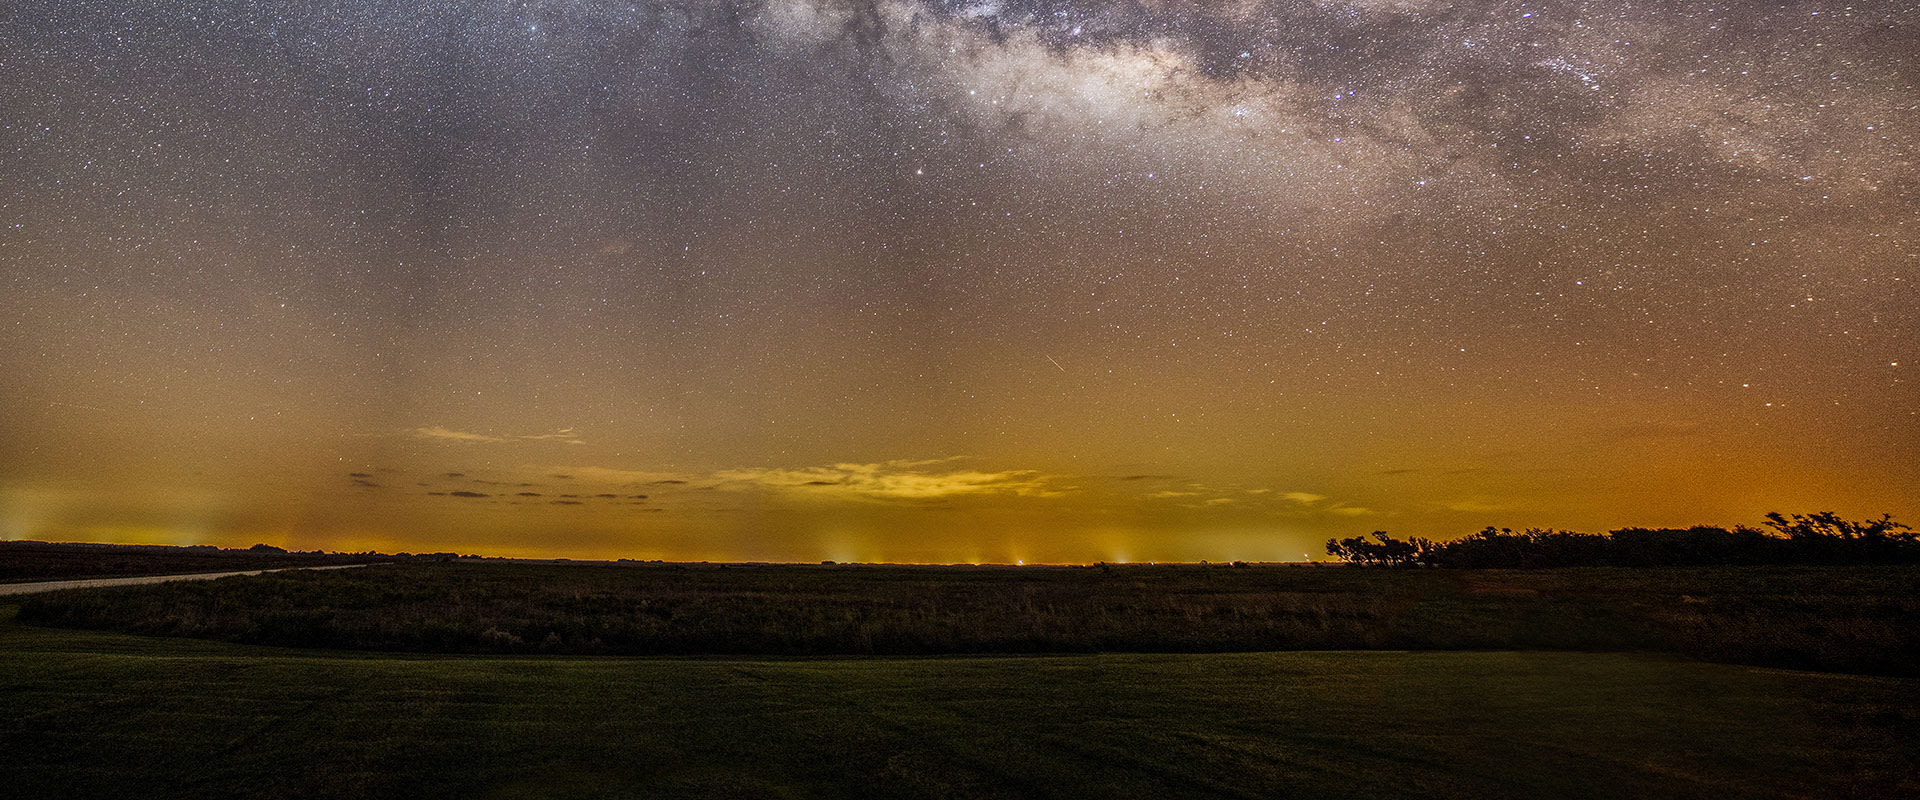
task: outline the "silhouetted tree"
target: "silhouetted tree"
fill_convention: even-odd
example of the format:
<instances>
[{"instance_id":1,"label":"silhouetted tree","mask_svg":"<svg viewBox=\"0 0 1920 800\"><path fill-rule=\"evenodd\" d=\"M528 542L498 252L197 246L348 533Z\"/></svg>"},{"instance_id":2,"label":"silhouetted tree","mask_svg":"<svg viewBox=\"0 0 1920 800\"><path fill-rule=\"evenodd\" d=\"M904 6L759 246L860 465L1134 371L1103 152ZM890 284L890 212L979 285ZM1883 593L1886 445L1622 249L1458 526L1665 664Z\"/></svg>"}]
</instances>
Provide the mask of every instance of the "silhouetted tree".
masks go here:
<instances>
[{"instance_id":1,"label":"silhouetted tree","mask_svg":"<svg viewBox=\"0 0 1920 800\"><path fill-rule=\"evenodd\" d=\"M1327 553L1351 562L1372 566L1406 566L1420 561L1424 555L1434 550L1434 542L1417 537L1406 540L1394 539L1384 531L1374 531L1371 535L1374 541L1361 537L1328 540L1326 547Z\"/></svg>"},{"instance_id":2,"label":"silhouetted tree","mask_svg":"<svg viewBox=\"0 0 1920 800\"><path fill-rule=\"evenodd\" d=\"M1795 514L1788 517L1776 511L1766 514L1767 525L1791 539L1824 539L1861 540L1897 539L1914 540L1910 526L1893 521L1890 514L1883 514L1880 519L1855 522L1843 519L1833 512L1818 512L1808 515Z\"/></svg>"},{"instance_id":3,"label":"silhouetted tree","mask_svg":"<svg viewBox=\"0 0 1920 800\"><path fill-rule=\"evenodd\" d=\"M1852 521L1843 519L1833 512L1818 512L1806 515L1783 515L1777 512L1766 514L1767 525L1788 538L1795 561L1803 563L1881 563L1920 560L1920 543L1909 526L1894 521L1885 513L1878 519Z\"/></svg>"},{"instance_id":4,"label":"silhouetted tree","mask_svg":"<svg viewBox=\"0 0 1920 800\"><path fill-rule=\"evenodd\" d=\"M1737 526L1731 530L1712 526L1695 526L1687 529L1660 529L1628 528L1610 532L1607 564L1613 566L1689 566L1744 565L1783 563L1789 560L1785 540L1749 526Z\"/></svg>"},{"instance_id":5,"label":"silhouetted tree","mask_svg":"<svg viewBox=\"0 0 1920 800\"><path fill-rule=\"evenodd\" d=\"M1783 564L1883 564L1920 562L1920 538L1906 525L1893 521L1889 515L1862 521L1845 520L1830 511L1806 515L1767 514L1767 524L1774 532L1743 526L1730 529L1708 526L1674 529L1625 528L1603 535L1539 528L1520 531L1490 526L1459 540L1437 544L1417 537L1404 542L1375 531L1371 540L1364 537L1328 540L1327 552L1353 563L1374 566L1394 566L1422 563L1438 567L1527 569L1590 566L1642 567Z\"/></svg>"}]
</instances>

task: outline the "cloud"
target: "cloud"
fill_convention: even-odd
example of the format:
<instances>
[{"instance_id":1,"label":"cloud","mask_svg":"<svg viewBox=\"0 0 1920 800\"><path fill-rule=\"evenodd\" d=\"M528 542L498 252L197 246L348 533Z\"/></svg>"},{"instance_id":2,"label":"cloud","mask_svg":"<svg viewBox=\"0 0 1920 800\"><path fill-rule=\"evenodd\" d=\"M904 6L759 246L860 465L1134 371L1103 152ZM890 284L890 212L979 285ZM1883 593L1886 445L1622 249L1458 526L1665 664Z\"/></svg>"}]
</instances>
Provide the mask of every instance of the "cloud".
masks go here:
<instances>
[{"instance_id":1,"label":"cloud","mask_svg":"<svg viewBox=\"0 0 1920 800\"><path fill-rule=\"evenodd\" d=\"M472 443L499 443L517 441L557 441L575 445L586 444L575 435L573 427L542 434L494 435L455 430L441 426L423 426L407 431L415 437L449 442Z\"/></svg>"},{"instance_id":2,"label":"cloud","mask_svg":"<svg viewBox=\"0 0 1920 800\"><path fill-rule=\"evenodd\" d=\"M1509 506L1478 499L1466 499L1444 504L1447 509L1458 512L1471 513L1491 512L1507 510Z\"/></svg>"},{"instance_id":3,"label":"cloud","mask_svg":"<svg viewBox=\"0 0 1920 800\"><path fill-rule=\"evenodd\" d=\"M673 472L629 470L592 466L556 465L528 465L527 469L540 471L554 477L567 476L563 479L593 484L614 485L678 485L687 483L696 476Z\"/></svg>"},{"instance_id":4,"label":"cloud","mask_svg":"<svg viewBox=\"0 0 1920 800\"><path fill-rule=\"evenodd\" d=\"M501 442L507 440L501 437L453 430L438 426L428 426L413 429L411 433L417 437L454 442Z\"/></svg>"},{"instance_id":5,"label":"cloud","mask_svg":"<svg viewBox=\"0 0 1920 800\"><path fill-rule=\"evenodd\" d=\"M896 461L868 464L841 463L830 466L795 469L754 468L716 471L712 477L728 488L758 487L820 496L883 499L925 500L958 496L992 494L1044 497L1058 496L1065 492L1050 485L1052 478L1033 470L986 471L968 470L933 471L924 468L953 460L940 459L927 461Z\"/></svg>"},{"instance_id":6,"label":"cloud","mask_svg":"<svg viewBox=\"0 0 1920 800\"><path fill-rule=\"evenodd\" d=\"M1342 501L1328 502L1328 496L1301 491L1281 492L1268 488L1217 488L1195 483L1181 489L1170 489L1143 495L1147 499L1176 501L1180 507L1192 509L1227 508L1267 509L1289 516L1329 515L1348 516L1362 516L1377 513L1368 508L1348 505ZM1272 501L1287 501L1280 504Z\"/></svg>"},{"instance_id":7,"label":"cloud","mask_svg":"<svg viewBox=\"0 0 1920 800\"><path fill-rule=\"evenodd\" d=\"M486 498L491 496L489 494L462 490L463 491L455 491L447 493L451 496L466 498Z\"/></svg>"},{"instance_id":8,"label":"cloud","mask_svg":"<svg viewBox=\"0 0 1920 800\"><path fill-rule=\"evenodd\" d=\"M522 435L514 438L527 441L560 441L570 444L583 444L585 443L574 435L574 428L568 427L548 434Z\"/></svg>"}]
</instances>

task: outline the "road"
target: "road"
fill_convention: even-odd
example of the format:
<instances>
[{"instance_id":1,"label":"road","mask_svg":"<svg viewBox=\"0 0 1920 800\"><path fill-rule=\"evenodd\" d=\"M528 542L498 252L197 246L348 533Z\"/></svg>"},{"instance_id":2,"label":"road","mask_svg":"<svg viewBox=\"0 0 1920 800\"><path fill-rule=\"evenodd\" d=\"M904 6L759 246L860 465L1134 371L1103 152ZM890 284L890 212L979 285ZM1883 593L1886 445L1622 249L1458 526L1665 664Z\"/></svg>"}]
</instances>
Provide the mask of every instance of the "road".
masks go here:
<instances>
[{"instance_id":1,"label":"road","mask_svg":"<svg viewBox=\"0 0 1920 800\"><path fill-rule=\"evenodd\" d=\"M24 583L0 584L0 596L29 594L78 588L99 588L194 580L209 580L232 576L255 575L271 572L306 569L311 570L328 570L370 566L366 564L349 564L311 567L296 567L225 572L89 579Z\"/></svg>"}]
</instances>

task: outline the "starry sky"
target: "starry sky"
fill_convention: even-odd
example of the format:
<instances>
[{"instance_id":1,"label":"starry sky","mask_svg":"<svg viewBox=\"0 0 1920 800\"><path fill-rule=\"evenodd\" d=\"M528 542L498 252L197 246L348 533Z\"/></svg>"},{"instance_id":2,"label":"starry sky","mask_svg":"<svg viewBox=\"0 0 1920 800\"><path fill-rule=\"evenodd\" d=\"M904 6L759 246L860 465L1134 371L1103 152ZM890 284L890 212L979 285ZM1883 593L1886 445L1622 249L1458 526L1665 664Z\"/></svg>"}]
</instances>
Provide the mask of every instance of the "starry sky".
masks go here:
<instances>
[{"instance_id":1,"label":"starry sky","mask_svg":"<svg viewBox=\"0 0 1920 800\"><path fill-rule=\"evenodd\" d=\"M1920 13L1909 2L1278 0L767 0L741 3L584 0L9 0L0 18L0 537L636 559L976 561L1290 560L1369 529L1447 539L1489 524L1570 528L1755 523L1769 510L1920 517L1920 241Z\"/></svg>"}]
</instances>

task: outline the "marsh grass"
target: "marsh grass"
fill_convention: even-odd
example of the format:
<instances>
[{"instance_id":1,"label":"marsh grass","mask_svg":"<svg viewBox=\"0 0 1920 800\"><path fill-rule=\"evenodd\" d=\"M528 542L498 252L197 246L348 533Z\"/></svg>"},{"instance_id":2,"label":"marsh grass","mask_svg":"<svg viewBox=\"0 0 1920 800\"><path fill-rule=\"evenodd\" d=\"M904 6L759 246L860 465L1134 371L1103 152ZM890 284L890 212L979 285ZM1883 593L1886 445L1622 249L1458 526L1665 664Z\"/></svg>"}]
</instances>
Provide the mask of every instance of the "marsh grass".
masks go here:
<instances>
[{"instance_id":1,"label":"marsh grass","mask_svg":"<svg viewBox=\"0 0 1920 800\"><path fill-rule=\"evenodd\" d=\"M909 655L977 653L1202 652L1360 649L1650 651L1735 663L1882 674L1920 675L1920 599L1913 591L1920 567L1748 567L1510 571L1368 570L1332 567L1149 565L1008 568L748 565L531 565L414 563L321 573L294 573L43 595L24 602L19 618L34 623L284 646L452 653L817 655Z\"/></svg>"}]
</instances>

